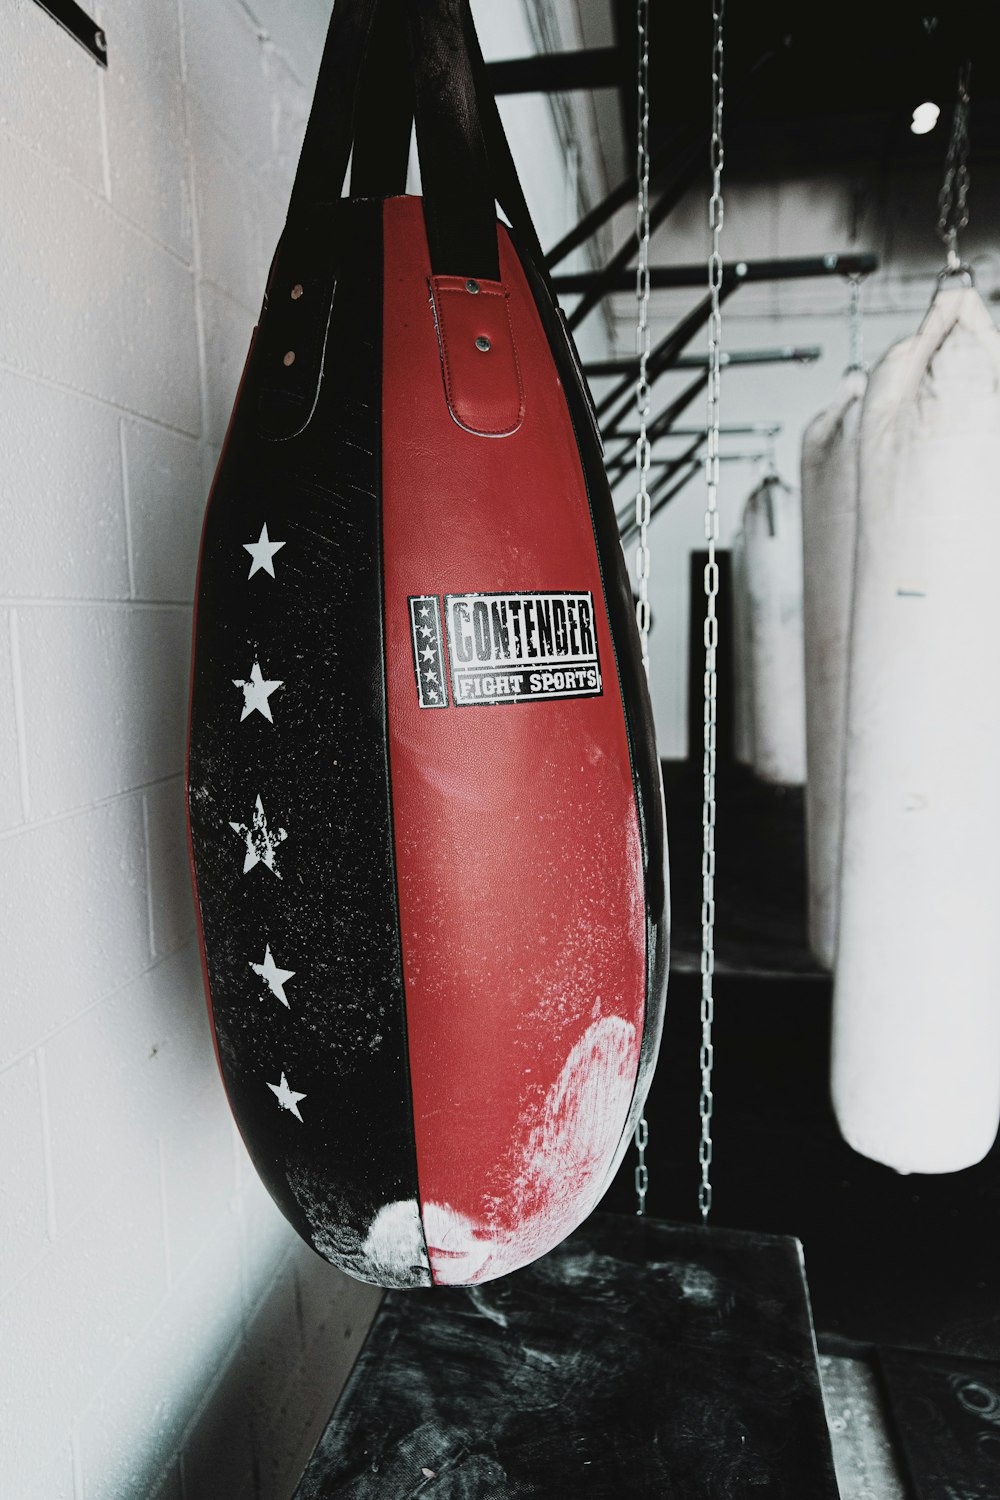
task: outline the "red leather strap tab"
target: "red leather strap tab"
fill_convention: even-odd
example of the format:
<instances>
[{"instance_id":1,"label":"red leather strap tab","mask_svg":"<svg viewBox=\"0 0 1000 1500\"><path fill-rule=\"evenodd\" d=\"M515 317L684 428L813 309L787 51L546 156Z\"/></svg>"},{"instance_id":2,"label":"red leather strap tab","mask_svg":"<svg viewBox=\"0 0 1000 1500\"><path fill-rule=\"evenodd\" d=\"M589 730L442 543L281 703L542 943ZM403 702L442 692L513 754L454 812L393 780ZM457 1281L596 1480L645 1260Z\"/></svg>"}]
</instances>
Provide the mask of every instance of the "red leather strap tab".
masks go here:
<instances>
[{"instance_id":1,"label":"red leather strap tab","mask_svg":"<svg viewBox=\"0 0 1000 1500\"><path fill-rule=\"evenodd\" d=\"M429 278L448 408L456 424L474 434L493 437L508 436L519 428L524 415L524 394L508 304L509 293L504 283L445 276Z\"/></svg>"}]
</instances>

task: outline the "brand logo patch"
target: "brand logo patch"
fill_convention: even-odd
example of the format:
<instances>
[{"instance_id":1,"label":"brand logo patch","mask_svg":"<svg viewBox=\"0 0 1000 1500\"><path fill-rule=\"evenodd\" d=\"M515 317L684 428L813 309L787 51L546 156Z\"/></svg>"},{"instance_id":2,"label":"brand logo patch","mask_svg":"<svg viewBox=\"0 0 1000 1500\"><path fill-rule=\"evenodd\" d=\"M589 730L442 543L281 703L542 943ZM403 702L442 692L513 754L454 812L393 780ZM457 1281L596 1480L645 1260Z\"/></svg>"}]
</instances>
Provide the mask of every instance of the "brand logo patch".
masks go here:
<instances>
[{"instance_id":1,"label":"brand logo patch","mask_svg":"<svg viewBox=\"0 0 1000 1500\"><path fill-rule=\"evenodd\" d=\"M443 707L448 705L448 686L441 680L447 675L454 706L495 705L601 695L602 681L597 645L593 595L589 592L480 593L413 597L409 602L419 706ZM446 644L441 639L440 606L443 602ZM439 670L446 654L447 672Z\"/></svg>"}]
</instances>

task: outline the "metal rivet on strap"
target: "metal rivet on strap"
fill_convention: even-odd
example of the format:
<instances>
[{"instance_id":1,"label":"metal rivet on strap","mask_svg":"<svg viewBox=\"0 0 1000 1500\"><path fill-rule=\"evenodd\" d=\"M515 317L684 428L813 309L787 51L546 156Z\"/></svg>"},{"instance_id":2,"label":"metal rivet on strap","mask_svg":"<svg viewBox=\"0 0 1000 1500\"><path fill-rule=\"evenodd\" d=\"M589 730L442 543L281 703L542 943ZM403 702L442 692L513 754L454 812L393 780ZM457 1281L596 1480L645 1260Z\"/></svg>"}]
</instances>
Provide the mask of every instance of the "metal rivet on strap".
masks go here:
<instances>
[{"instance_id":1,"label":"metal rivet on strap","mask_svg":"<svg viewBox=\"0 0 1000 1500\"><path fill-rule=\"evenodd\" d=\"M291 366L294 362L296 357L295 352L290 350L283 356L283 363L286 367Z\"/></svg>"},{"instance_id":2,"label":"metal rivet on strap","mask_svg":"<svg viewBox=\"0 0 1000 1500\"><path fill-rule=\"evenodd\" d=\"M490 339L484 336L478 336L475 341L476 348L482 352L489 352L492 346Z\"/></svg>"},{"instance_id":3,"label":"metal rivet on strap","mask_svg":"<svg viewBox=\"0 0 1000 1500\"><path fill-rule=\"evenodd\" d=\"M469 279L466 283L466 290L470 293L475 294L480 292L480 284L474 279Z\"/></svg>"},{"instance_id":4,"label":"metal rivet on strap","mask_svg":"<svg viewBox=\"0 0 1000 1500\"><path fill-rule=\"evenodd\" d=\"M303 295L304 287L300 284L295 284L291 290L291 296L292 300L298 300Z\"/></svg>"}]
</instances>

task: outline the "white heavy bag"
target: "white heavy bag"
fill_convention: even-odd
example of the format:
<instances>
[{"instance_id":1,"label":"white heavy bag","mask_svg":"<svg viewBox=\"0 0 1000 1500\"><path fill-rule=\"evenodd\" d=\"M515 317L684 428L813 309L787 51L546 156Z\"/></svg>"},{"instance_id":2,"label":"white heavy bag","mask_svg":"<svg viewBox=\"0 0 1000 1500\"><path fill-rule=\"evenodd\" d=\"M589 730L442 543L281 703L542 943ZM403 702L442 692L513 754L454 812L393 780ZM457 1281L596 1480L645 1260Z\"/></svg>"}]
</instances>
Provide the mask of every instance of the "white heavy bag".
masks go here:
<instances>
[{"instance_id":1,"label":"white heavy bag","mask_svg":"<svg viewBox=\"0 0 1000 1500\"><path fill-rule=\"evenodd\" d=\"M803 604L807 754L806 792L809 941L816 959L828 969L834 965L838 916L837 901L842 823L849 631L854 569L858 484L858 444L861 409L868 377L858 368L846 372L831 403L806 429L802 448Z\"/></svg>"},{"instance_id":2,"label":"white heavy bag","mask_svg":"<svg viewBox=\"0 0 1000 1500\"><path fill-rule=\"evenodd\" d=\"M802 536L799 497L772 474L762 481L747 500L743 523L745 572L750 631L752 729L754 770L765 781L785 785L800 785L805 779L804 660L802 626Z\"/></svg>"},{"instance_id":3,"label":"white heavy bag","mask_svg":"<svg viewBox=\"0 0 1000 1500\"><path fill-rule=\"evenodd\" d=\"M991 1149L1000 1119L1000 676L995 647L1000 526L1000 335L974 289L939 292L918 334L892 347L872 374L862 417L858 532L850 656L844 824L832 1058L832 1095L844 1138L858 1151L901 1172L939 1173L969 1167Z\"/></svg>"},{"instance_id":4,"label":"white heavy bag","mask_svg":"<svg viewBox=\"0 0 1000 1500\"><path fill-rule=\"evenodd\" d=\"M753 742L752 671L749 634L749 606L746 588L745 548L743 533L741 529L735 535L731 550L731 572L733 640L734 706L734 755L737 762L747 766L752 765L754 757Z\"/></svg>"}]
</instances>

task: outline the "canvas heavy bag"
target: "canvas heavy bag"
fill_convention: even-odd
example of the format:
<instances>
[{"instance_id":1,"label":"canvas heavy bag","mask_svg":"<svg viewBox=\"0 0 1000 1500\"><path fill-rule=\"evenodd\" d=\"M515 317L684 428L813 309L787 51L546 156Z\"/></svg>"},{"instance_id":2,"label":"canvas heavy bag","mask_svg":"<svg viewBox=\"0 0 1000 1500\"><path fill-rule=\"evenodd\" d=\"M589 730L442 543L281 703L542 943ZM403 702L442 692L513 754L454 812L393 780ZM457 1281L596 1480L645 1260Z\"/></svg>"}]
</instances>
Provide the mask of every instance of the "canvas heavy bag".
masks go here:
<instances>
[{"instance_id":1,"label":"canvas heavy bag","mask_svg":"<svg viewBox=\"0 0 1000 1500\"><path fill-rule=\"evenodd\" d=\"M734 753L736 761L741 765L752 766L754 757L753 732L753 688L750 640L750 614L746 575L745 539L741 528L734 536L731 548L734 698Z\"/></svg>"},{"instance_id":2,"label":"canvas heavy bag","mask_svg":"<svg viewBox=\"0 0 1000 1500\"><path fill-rule=\"evenodd\" d=\"M747 500L743 521L743 565L749 624L753 769L762 780L779 785L801 785L805 779L805 720L802 615L802 535L799 497L772 474L761 481Z\"/></svg>"},{"instance_id":3,"label":"canvas heavy bag","mask_svg":"<svg viewBox=\"0 0 1000 1500\"><path fill-rule=\"evenodd\" d=\"M842 827L849 635L854 573L858 493L858 450L861 409L867 381L864 371L852 368L845 374L831 404L811 422L804 435L802 452L803 600L807 750L807 783L806 787L809 941L815 957L828 969L834 965L838 919L838 885Z\"/></svg>"},{"instance_id":4,"label":"canvas heavy bag","mask_svg":"<svg viewBox=\"0 0 1000 1500\"><path fill-rule=\"evenodd\" d=\"M466 0L337 0L290 208L207 511L198 585L188 775L191 842L209 997L221 1070L236 1119L257 1170L290 1222L320 1253L356 1277L387 1286L476 1283L513 1270L549 1250L595 1207L626 1149L649 1083L662 1023L667 933L662 792L629 586L585 386L549 284L482 65ZM425 197L401 197L413 107ZM352 197L339 198L352 141ZM514 228L497 223L496 196Z\"/></svg>"},{"instance_id":5,"label":"canvas heavy bag","mask_svg":"<svg viewBox=\"0 0 1000 1500\"><path fill-rule=\"evenodd\" d=\"M872 372L862 416L857 553L851 633L839 937L834 994L832 1093L841 1130L854 1149L901 1172L945 1172L969 1167L990 1150L1000 1117L1000 776L1000 678L993 660L996 558L1000 549L1000 337L977 291L940 291L918 333L894 346Z\"/></svg>"}]
</instances>

